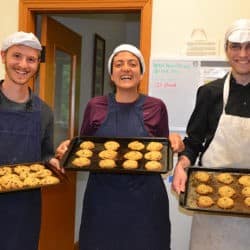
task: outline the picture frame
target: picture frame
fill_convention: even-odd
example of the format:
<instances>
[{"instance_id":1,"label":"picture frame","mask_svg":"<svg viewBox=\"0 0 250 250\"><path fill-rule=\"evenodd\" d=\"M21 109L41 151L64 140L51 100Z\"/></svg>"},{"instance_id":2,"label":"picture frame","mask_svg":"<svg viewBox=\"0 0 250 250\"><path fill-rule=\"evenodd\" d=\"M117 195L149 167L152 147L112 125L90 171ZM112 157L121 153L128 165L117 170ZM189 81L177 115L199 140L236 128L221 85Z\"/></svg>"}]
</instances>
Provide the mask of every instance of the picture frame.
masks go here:
<instances>
[{"instance_id":1,"label":"picture frame","mask_svg":"<svg viewBox=\"0 0 250 250\"><path fill-rule=\"evenodd\" d=\"M104 83L104 78L105 58L105 40L100 35L96 34L94 34L94 50L93 69L93 75L92 92L92 96L96 96L103 95Z\"/></svg>"}]
</instances>

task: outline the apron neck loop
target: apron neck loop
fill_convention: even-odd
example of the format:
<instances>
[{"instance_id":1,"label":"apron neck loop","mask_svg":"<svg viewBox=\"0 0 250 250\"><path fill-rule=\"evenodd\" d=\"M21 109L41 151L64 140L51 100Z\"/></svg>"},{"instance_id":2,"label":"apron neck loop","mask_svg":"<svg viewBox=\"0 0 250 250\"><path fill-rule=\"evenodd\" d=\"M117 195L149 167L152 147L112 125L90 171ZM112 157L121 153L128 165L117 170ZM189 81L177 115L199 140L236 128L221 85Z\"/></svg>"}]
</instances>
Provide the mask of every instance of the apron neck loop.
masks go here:
<instances>
[{"instance_id":1,"label":"apron neck loop","mask_svg":"<svg viewBox=\"0 0 250 250\"><path fill-rule=\"evenodd\" d=\"M227 103L229 94L230 80L231 76L231 72L229 72L225 80L223 90L223 113L225 113L225 107Z\"/></svg>"}]
</instances>

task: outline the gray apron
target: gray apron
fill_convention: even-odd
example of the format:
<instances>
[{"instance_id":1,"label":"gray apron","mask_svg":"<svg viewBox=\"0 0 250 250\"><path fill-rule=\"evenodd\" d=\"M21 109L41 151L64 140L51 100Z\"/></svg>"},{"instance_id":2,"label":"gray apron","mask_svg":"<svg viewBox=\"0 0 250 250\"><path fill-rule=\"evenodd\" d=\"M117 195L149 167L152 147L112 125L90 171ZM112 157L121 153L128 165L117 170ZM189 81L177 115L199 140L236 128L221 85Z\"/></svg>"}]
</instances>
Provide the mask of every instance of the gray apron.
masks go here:
<instances>
[{"instance_id":1,"label":"gray apron","mask_svg":"<svg viewBox=\"0 0 250 250\"><path fill-rule=\"evenodd\" d=\"M235 116L225 114L225 105L226 105L229 93L229 83L230 75L229 73L225 81L223 93L223 109L214 138L207 149L202 158L202 165L209 167L232 167L249 168L250 164L250 155L249 153L250 139L249 135L250 131L250 118L246 118ZM224 215L195 213L193 217L190 247L191 250L245 250L250 249L250 217L244 217Z\"/></svg>"}]
</instances>

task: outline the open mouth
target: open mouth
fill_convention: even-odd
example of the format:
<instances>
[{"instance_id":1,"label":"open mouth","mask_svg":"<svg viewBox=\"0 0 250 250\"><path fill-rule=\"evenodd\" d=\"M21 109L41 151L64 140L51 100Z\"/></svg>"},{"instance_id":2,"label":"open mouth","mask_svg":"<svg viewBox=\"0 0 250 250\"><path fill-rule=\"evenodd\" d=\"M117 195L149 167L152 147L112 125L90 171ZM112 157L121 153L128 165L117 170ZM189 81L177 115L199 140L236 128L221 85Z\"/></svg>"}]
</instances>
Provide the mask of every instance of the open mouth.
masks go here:
<instances>
[{"instance_id":1,"label":"open mouth","mask_svg":"<svg viewBox=\"0 0 250 250\"><path fill-rule=\"evenodd\" d=\"M125 75L127 76L121 76L121 78L119 79L124 80L131 80L133 78L130 76Z\"/></svg>"}]
</instances>

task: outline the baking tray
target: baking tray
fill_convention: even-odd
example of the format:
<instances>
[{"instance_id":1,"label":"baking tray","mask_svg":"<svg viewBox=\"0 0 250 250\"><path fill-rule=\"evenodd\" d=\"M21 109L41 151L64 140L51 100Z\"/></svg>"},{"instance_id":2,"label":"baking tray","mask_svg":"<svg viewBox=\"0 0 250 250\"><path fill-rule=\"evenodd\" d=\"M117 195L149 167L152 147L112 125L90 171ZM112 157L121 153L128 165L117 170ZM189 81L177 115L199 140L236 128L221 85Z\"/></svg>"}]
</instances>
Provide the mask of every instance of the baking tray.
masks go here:
<instances>
[{"instance_id":1,"label":"baking tray","mask_svg":"<svg viewBox=\"0 0 250 250\"><path fill-rule=\"evenodd\" d=\"M137 174L154 173L165 173L173 169L173 155L171 147L168 139L163 137L101 137L85 136L83 137L76 137L72 139L69 146L67 151L64 155L61 161L61 165L67 170L85 171L117 173L133 173ZM148 143L153 141L162 143L163 147L161 151L162 155L162 159L160 161L163 167L159 170L147 170L144 166L147 161L144 158L138 161L139 165L137 169L126 169L122 167L122 164L125 159L123 157L124 154L129 151L127 144L133 141L141 141L145 146L144 150L139 151L143 154L147 153L146 146ZM99 161L100 159L98 155L104 149L104 143L109 140L118 142L120 144L120 148L118 150L118 154L116 158L116 167L112 168L99 168ZM77 167L72 164L72 160L76 157L75 153L80 149L80 144L85 141L90 141L94 142L95 146L93 150L93 156L90 158L92 163L88 166L82 167Z\"/></svg>"},{"instance_id":2,"label":"baking tray","mask_svg":"<svg viewBox=\"0 0 250 250\"><path fill-rule=\"evenodd\" d=\"M31 163L27 163L9 164L5 164L0 166L0 169L3 169L5 167L9 168L11 171L10 173L2 174L0 176L0 193L6 193L11 192L22 191L31 189L35 189L44 187L56 185L62 182L64 178L64 175L57 170L47 162L29 162ZM52 174L52 176L57 177L59 182L57 183L43 184L29 185L24 185L24 178L23 180L19 179L17 180L22 182L21 185L23 184L24 186L20 187L7 187L2 184L2 180L1 179L3 176L5 179L8 174L14 174L18 176L18 178L20 177L20 174L14 172L14 168L18 166L23 166L32 167L30 166L34 164L38 164L44 166L46 170L47 169L51 170ZM30 169L30 173L34 174L38 172L39 171L31 171ZM44 178L40 177L38 178L41 180Z\"/></svg>"},{"instance_id":3,"label":"baking tray","mask_svg":"<svg viewBox=\"0 0 250 250\"><path fill-rule=\"evenodd\" d=\"M196 166L187 168L187 179L185 192L182 192L179 197L179 202L180 206L186 209L196 211L202 211L212 213L223 213L227 214L234 215L250 216L250 207L247 207L244 203L244 197L241 193L243 186L238 183L238 179L243 175L250 175L250 169L234 168L218 168L198 167L194 167ZM216 203L217 200L220 196L217 191L220 186L227 185L221 183L216 179L216 175L221 173L230 173L233 177L233 183L228 185L235 189L236 193L233 197L234 202L234 206L231 208L223 209L217 206ZM199 195L195 190L197 186L202 183L198 181L194 178L194 174L198 171L205 171L211 175L210 181L206 184L211 186L214 188L214 192L208 195L215 201L215 204L210 207L206 208L202 208L198 206L196 202Z\"/></svg>"}]
</instances>

